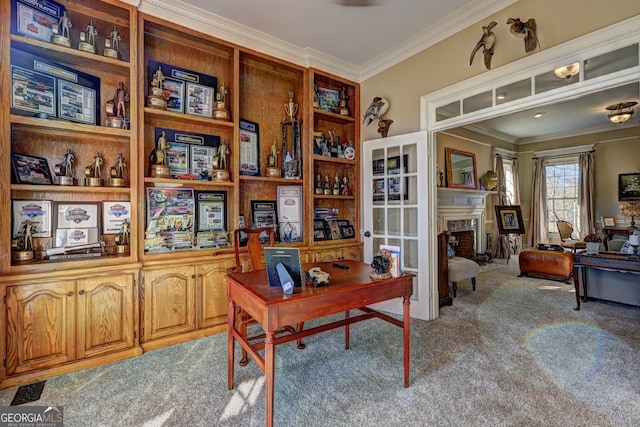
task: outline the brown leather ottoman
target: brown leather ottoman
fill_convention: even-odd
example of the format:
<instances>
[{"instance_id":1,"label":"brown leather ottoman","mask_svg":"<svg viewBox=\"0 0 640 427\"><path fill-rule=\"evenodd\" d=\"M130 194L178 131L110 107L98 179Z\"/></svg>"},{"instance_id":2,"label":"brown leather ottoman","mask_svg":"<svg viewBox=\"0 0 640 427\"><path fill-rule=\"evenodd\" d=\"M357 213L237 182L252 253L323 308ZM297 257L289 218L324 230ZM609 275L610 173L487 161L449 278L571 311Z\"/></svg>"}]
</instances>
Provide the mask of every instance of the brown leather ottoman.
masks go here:
<instances>
[{"instance_id":1,"label":"brown leather ottoman","mask_svg":"<svg viewBox=\"0 0 640 427\"><path fill-rule=\"evenodd\" d=\"M520 276L527 276L568 282L572 275L573 267L575 258L573 253L548 250L542 250L535 248L527 248L522 251L519 256Z\"/></svg>"}]
</instances>

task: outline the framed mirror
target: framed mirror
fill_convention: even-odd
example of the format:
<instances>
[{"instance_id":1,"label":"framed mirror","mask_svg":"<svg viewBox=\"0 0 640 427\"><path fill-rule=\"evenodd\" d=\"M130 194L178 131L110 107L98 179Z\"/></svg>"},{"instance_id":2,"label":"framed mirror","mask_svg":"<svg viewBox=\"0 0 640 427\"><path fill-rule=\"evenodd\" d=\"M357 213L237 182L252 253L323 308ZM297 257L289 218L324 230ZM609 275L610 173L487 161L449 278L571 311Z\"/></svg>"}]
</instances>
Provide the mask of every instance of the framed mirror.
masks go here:
<instances>
[{"instance_id":1,"label":"framed mirror","mask_svg":"<svg viewBox=\"0 0 640 427\"><path fill-rule=\"evenodd\" d=\"M445 164L447 179L447 187L453 188L478 189L478 183L476 163L476 159L475 154L466 152L452 148L446 146L445 151Z\"/></svg>"}]
</instances>

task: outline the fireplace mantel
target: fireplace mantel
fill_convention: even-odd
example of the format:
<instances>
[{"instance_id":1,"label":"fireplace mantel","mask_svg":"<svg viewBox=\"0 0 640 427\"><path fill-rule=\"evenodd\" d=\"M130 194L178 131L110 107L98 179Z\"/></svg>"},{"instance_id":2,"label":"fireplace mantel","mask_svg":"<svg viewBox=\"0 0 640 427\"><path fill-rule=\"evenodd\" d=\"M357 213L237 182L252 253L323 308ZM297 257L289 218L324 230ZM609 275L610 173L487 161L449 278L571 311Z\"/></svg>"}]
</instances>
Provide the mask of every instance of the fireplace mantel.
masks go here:
<instances>
[{"instance_id":1,"label":"fireplace mantel","mask_svg":"<svg viewBox=\"0 0 640 427\"><path fill-rule=\"evenodd\" d=\"M448 230L447 221L474 219L476 220L476 253L484 253L486 248L485 223L486 196L498 193L495 191L477 190L440 187L437 189L438 199L438 233Z\"/></svg>"}]
</instances>

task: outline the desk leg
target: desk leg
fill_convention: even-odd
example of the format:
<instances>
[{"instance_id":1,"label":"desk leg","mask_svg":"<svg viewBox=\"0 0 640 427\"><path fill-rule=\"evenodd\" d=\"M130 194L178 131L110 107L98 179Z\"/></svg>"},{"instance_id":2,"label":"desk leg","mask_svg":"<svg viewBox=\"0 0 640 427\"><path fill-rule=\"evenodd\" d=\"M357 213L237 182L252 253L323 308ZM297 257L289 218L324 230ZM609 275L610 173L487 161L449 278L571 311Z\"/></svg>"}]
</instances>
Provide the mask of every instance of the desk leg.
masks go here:
<instances>
[{"instance_id":1,"label":"desk leg","mask_svg":"<svg viewBox=\"0 0 640 427\"><path fill-rule=\"evenodd\" d=\"M404 386L405 388L409 387L409 379L410 357L410 297L404 297L403 304L403 330L404 352Z\"/></svg>"},{"instance_id":2,"label":"desk leg","mask_svg":"<svg viewBox=\"0 0 640 427\"><path fill-rule=\"evenodd\" d=\"M582 267L578 265L574 265L573 269L574 291L575 289L576 304L577 304L574 310L579 311L580 309L580 284L581 274Z\"/></svg>"},{"instance_id":3,"label":"desk leg","mask_svg":"<svg viewBox=\"0 0 640 427\"><path fill-rule=\"evenodd\" d=\"M235 339L233 335L233 331L235 327L235 302L231 299L229 299L228 310L228 388L229 390L233 389L234 373L234 361Z\"/></svg>"},{"instance_id":4,"label":"desk leg","mask_svg":"<svg viewBox=\"0 0 640 427\"><path fill-rule=\"evenodd\" d=\"M274 380L275 372L274 374L275 362L275 331L267 331L265 339L265 378L266 383L265 387L266 397L266 423L267 427L273 427L274 396Z\"/></svg>"},{"instance_id":5,"label":"desk leg","mask_svg":"<svg viewBox=\"0 0 640 427\"><path fill-rule=\"evenodd\" d=\"M345 327L345 349L347 349L348 350L350 346L350 326L348 323ZM345 314L345 319L349 319L350 315L350 311L346 309Z\"/></svg>"}]
</instances>

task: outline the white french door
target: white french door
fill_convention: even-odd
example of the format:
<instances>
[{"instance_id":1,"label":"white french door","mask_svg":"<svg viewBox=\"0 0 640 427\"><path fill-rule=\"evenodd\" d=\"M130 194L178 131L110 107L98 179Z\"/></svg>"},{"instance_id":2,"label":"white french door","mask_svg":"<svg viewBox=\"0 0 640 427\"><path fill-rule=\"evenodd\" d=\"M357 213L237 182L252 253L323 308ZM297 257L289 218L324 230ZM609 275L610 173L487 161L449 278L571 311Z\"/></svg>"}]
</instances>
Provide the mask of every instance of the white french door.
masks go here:
<instances>
[{"instance_id":1,"label":"white french door","mask_svg":"<svg viewBox=\"0 0 640 427\"><path fill-rule=\"evenodd\" d=\"M362 154L363 216L364 262L370 263L382 245L398 246L400 250L400 265L403 272L416 274L413 284L413 296L411 302L411 316L423 319L434 318L430 314L430 299L429 248L430 225L428 204L430 199L428 195L430 167L427 132L418 132L374 140L364 141ZM374 305L374 308L399 314L403 313L401 298Z\"/></svg>"}]
</instances>

